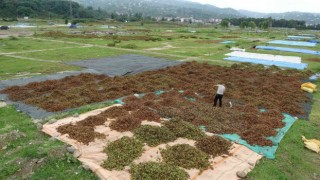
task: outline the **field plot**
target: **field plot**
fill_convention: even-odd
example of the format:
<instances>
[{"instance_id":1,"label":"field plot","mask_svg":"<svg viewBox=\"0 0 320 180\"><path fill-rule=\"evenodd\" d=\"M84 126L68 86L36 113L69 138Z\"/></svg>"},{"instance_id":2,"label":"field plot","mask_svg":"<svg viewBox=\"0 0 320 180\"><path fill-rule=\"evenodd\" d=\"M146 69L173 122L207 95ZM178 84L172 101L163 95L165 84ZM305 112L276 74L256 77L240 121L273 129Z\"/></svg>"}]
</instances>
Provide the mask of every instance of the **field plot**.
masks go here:
<instances>
[{"instance_id":1,"label":"field plot","mask_svg":"<svg viewBox=\"0 0 320 180\"><path fill-rule=\"evenodd\" d=\"M46 60L61 61L67 62L68 61L73 61L84 60L92 58L96 58L109 57L116 56L124 54L127 54L127 52L117 50L101 48L99 47L80 47L76 48L72 48L60 50L45 51L37 52L30 52L18 54L24 57L37 58Z\"/></svg>"},{"instance_id":2,"label":"field plot","mask_svg":"<svg viewBox=\"0 0 320 180\"><path fill-rule=\"evenodd\" d=\"M37 40L33 39L16 37L11 37L13 38L4 39L0 39L0 44L1 48L0 53L9 53L25 51L35 51L53 49L58 49L74 47L79 47L79 45L74 45L76 44L71 45L71 44L60 43L56 43L44 40Z\"/></svg>"},{"instance_id":3,"label":"field plot","mask_svg":"<svg viewBox=\"0 0 320 180\"><path fill-rule=\"evenodd\" d=\"M6 79L14 77L17 78L25 76L30 76L46 74L54 73L60 71L65 71L78 70L81 68L60 63L40 61L32 61L25 59L20 59L10 57L0 56L1 69L0 70L0 80Z\"/></svg>"}]
</instances>

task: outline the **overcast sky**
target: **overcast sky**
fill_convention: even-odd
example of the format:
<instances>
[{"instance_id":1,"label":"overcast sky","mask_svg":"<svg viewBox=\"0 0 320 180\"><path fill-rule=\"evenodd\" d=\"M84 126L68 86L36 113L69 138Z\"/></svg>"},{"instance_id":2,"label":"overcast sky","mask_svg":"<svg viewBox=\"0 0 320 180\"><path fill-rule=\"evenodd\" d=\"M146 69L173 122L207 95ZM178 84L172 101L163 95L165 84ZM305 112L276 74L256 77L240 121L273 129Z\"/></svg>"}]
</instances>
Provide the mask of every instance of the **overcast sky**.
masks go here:
<instances>
[{"instance_id":1,"label":"overcast sky","mask_svg":"<svg viewBox=\"0 0 320 180\"><path fill-rule=\"evenodd\" d=\"M189 0L191 1L198 2L204 4L211 4L215 6L225 8L225 7L229 7L239 10L237 9L242 9L259 12L265 12L269 13L276 12L301 11L299 12L313 12L320 13L320 0Z\"/></svg>"}]
</instances>

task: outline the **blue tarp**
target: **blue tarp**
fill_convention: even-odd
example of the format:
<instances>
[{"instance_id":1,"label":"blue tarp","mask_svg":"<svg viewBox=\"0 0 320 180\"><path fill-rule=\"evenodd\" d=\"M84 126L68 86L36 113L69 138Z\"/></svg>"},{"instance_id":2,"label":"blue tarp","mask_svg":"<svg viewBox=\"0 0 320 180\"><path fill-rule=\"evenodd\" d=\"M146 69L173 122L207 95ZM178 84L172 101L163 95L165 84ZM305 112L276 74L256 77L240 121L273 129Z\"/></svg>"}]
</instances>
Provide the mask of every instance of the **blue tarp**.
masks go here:
<instances>
[{"instance_id":1,"label":"blue tarp","mask_svg":"<svg viewBox=\"0 0 320 180\"><path fill-rule=\"evenodd\" d=\"M314 39L312 40L307 41L309 42L316 43L320 43L320 40L316 40Z\"/></svg>"},{"instance_id":2,"label":"blue tarp","mask_svg":"<svg viewBox=\"0 0 320 180\"><path fill-rule=\"evenodd\" d=\"M317 73L313 75L309 78L309 80L314 81L315 81L320 78L320 73Z\"/></svg>"},{"instance_id":3,"label":"blue tarp","mask_svg":"<svg viewBox=\"0 0 320 180\"><path fill-rule=\"evenodd\" d=\"M270 44L277 44L286 45L297 46L301 46L314 47L318 44L316 43L309 42L295 41L279 40L276 40L268 42Z\"/></svg>"},{"instance_id":4,"label":"blue tarp","mask_svg":"<svg viewBox=\"0 0 320 180\"><path fill-rule=\"evenodd\" d=\"M76 29L78 27L77 24L71 24L69 28Z\"/></svg>"},{"instance_id":5,"label":"blue tarp","mask_svg":"<svg viewBox=\"0 0 320 180\"><path fill-rule=\"evenodd\" d=\"M248 58L238 57L230 56L232 57L224 58L224 60L240 62L247 62L255 64L261 64L269 66L274 65L276 66L289 68L300 69L300 70L304 69L308 67L308 65L303 63L292 63L276 61L272 61L259 59Z\"/></svg>"},{"instance_id":6,"label":"blue tarp","mask_svg":"<svg viewBox=\"0 0 320 180\"><path fill-rule=\"evenodd\" d=\"M285 122L285 126L283 128L279 129L277 129L278 133L276 136L272 137L270 137L266 138L270 140L273 142L273 146L259 146L257 145L253 146L249 144L238 135L236 134L227 134L219 135L223 137L239 144L241 144L249 148L257 153L261 154L267 158L272 159L276 158L275 157L275 154L280 142L293 124L296 120L295 118L287 114L284 114L285 118L284 118L283 122Z\"/></svg>"},{"instance_id":7,"label":"blue tarp","mask_svg":"<svg viewBox=\"0 0 320 180\"><path fill-rule=\"evenodd\" d=\"M291 48L282 47L268 46L256 46L256 49L272 50L282 51L289 52L294 52L306 54L320 55L320 51L317 51L305 49Z\"/></svg>"},{"instance_id":8,"label":"blue tarp","mask_svg":"<svg viewBox=\"0 0 320 180\"><path fill-rule=\"evenodd\" d=\"M299 34L299 36L308 37L316 37L316 35L314 34Z\"/></svg>"}]
</instances>

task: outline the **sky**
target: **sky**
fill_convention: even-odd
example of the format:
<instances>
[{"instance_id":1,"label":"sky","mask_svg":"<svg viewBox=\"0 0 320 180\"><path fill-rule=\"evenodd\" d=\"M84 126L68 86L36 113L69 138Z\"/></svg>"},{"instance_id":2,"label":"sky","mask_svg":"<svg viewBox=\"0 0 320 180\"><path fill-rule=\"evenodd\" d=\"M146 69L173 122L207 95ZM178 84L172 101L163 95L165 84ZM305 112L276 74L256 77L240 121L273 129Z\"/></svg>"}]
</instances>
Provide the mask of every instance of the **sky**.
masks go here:
<instances>
[{"instance_id":1,"label":"sky","mask_svg":"<svg viewBox=\"0 0 320 180\"><path fill-rule=\"evenodd\" d=\"M191 1L198 2L204 4L210 4L219 7L223 8L230 7L238 10L241 9L253 11L257 12L270 13L285 12L292 11L309 12L320 13L320 0L189 0Z\"/></svg>"}]
</instances>

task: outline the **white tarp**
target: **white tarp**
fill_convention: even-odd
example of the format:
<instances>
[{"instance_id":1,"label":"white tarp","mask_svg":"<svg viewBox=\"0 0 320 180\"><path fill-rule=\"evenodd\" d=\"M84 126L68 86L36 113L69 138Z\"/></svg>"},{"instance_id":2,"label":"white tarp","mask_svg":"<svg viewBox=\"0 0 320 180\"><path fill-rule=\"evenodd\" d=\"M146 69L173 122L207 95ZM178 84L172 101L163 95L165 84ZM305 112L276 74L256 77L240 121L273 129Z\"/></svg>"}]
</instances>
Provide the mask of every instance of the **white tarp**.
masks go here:
<instances>
[{"instance_id":1,"label":"white tarp","mask_svg":"<svg viewBox=\"0 0 320 180\"><path fill-rule=\"evenodd\" d=\"M237 48L238 47L233 47L229 50L234 51L246 52L245 51L245 49Z\"/></svg>"},{"instance_id":2,"label":"white tarp","mask_svg":"<svg viewBox=\"0 0 320 180\"><path fill-rule=\"evenodd\" d=\"M295 63L301 63L301 57L291 56L283 56L279 55L265 54L252 53L236 51L234 51L225 55L227 56L238 57L254 59L259 59L263 60L276 61L284 62Z\"/></svg>"}]
</instances>

